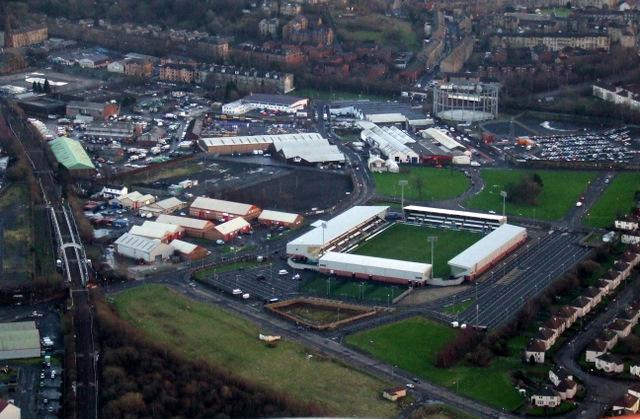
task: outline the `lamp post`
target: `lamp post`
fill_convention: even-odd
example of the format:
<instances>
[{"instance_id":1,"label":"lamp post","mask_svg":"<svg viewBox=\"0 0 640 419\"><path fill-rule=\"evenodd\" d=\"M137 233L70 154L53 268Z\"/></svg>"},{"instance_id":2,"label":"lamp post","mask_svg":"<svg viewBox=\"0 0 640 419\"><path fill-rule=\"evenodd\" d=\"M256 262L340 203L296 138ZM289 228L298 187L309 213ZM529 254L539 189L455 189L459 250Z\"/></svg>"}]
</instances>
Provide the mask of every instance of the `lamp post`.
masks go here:
<instances>
[{"instance_id":1,"label":"lamp post","mask_svg":"<svg viewBox=\"0 0 640 419\"><path fill-rule=\"evenodd\" d=\"M325 231L327 227L327 223L326 221L322 221L321 223L322 235L322 242L319 254L318 256L320 256L320 254L324 248L325 246Z\"/></svg>"},{"instance_id":2,"label":"lamp post","mask_svg":"<svg viewBox=\"0 0 640 419\"><path fill-rule=\"evenodd\" d=\"M399 180L399 182L398 183L401 188L401 207L403 218L404 219L405 218L404 205L404 187L408 185L408 180L406 180L402 179L404 180Z\"/></svg>"},{"instance_id":3,"label":"lamp post","mask_svg":"<svg viewBox=\"0 0 640 419\"><path fill-rule=\"evenodd\" d=\"M434 246L436 241L437 243L438 237L436 236L428 236L427 239L428 241L431 245L431 257L430 262L433 268L434 260Z\"/></svg>"},{"instance_id":4,"label":"lamp post","mask_svg":"<svg viewBox=\"0 0 640 419\"><path fill-rule=\"evenodd\" d=\"M506 210L506 204L507 192L503 190L503 191L500 192L500 196L502 197L503 202L502 215L505 216Z\"/></svg>"}]
</instances>

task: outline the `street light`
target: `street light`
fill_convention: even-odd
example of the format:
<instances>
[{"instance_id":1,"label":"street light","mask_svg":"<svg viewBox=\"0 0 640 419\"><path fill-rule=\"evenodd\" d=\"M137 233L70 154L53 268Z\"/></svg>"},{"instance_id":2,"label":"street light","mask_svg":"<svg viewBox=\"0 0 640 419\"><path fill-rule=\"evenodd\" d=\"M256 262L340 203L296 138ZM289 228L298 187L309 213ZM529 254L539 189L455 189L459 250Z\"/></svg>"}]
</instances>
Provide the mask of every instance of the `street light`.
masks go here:
<instances>
[{"instance_id":1,"label":"street light","mask_svg":"<svg viewBox=\"0 0 640 419\"><path fill-rule=\"evenodd\" d=\"M502 215L505 216L506 210L506 204L507 192L503 190L504 191L500 191L500 195L503 199L503 206Z\"/></svg>"},{"instance_id":2,"label":"street light","mask_svg":"<svg viewBox=\"0 0 640 419\"><path fill-rule=\"evenodd\" d=\"M327 228L327 223L326 221L322 221L321 223L322 235L322 243L320 251L324 248L325 244L325 231Z\"/></svg>"},{"instance_id":3,"label":"street light","mask_svg":"<svg viewBox=\"0 0 640 419\"><path fill-rule=\"evenodd\" d=\"M436 241L437 243L438 237L436 236L428 236L427 239L428 241L431 245L431 257L430 262L433 268L434 260L434 246Z\"/></svg>"},{"instance_id":4,"label":"street light","mask_svg":"<svg viewBox=\"0 0 640 419\"><path fill-rule=\"evenodd\" d=\"M408 185L408 180L406 180L402 179L404 180L399 180L399 182L398 183L401 188L401 207L402 211L403 219L405 218L404 207L404 187Z\"/></svg>"}]
</instances>

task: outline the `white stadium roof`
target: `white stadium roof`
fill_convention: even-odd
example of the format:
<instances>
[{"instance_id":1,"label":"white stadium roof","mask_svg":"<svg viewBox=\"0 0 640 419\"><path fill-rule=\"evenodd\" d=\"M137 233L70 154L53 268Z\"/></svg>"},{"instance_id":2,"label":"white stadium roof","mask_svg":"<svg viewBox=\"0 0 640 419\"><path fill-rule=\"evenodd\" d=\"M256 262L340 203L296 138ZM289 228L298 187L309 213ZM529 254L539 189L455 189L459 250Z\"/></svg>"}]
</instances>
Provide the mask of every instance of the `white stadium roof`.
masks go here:
<instances>
[{"instance_id":1,"label":"white stadium roof","mask_svg":"<svg viewBox=\"0 0 640 419\"><path fill-rule=\"evenodd\" d=\"M387 206L355 206L326 222L326 229L321 228L323 221L319 220L311 224L315 228L288 243L289 245L306 246L323 246L355 228L359 225L377 216L382 217L389 207Z\"/></svg>"},{"instance_id":2,"label":"white stadium roof","mask_svg":"<svg viewBox=\"0 0 640 419\"><path fill-rule=\"evenodd\" d=\"M340 263L360 265L365 267L369 267L377 269L385 269L415 273L428 273L431 271L432 265L423 263L413 262L402 260L384 258L361 255L347 253L333 252L326 252L320 259L320 263L325 262L335 262Z\"/></svg>"},{"instance_id":3,"label":"white stadium roof","mask_svg":"<svg viewBox=\"0 0 640 419\"><path fill-rule=\"evenodd\" d=\"M458 149L466 150L466 147L455 140L445 131L437 128L429 128L422 132L424 132L431 137L436 141L441 144L449 150Z\"/></svg>"},{"instance_id":4,"label":"white stadium roof","mask_svg":"<svg viewBox=\"0 0 640 419\"><path fill-rule=\"evenodd\" d=\"M508 224L504 224L499 227L450 260L447 264L459 267L463 267L470 270L474 269L475 265L481 262L485 259L490 256L511 240L526 231L525 228Z\"/></svg>"},{"instance_id":5,"label":"white stadium roof","mask_svg":"<svg viewBox=\"0 0 640 419\"><path fill-rule=\"evenodd\" d=\"M508 217L500 215L494 214L488 214L484 213L444 209L440 208L419 206L414 205L404 206L404 211L416 211L435 214L468 218L484 219L488 220L497 221L501 223L505 223Z\"/></svg>"}]
</instances>

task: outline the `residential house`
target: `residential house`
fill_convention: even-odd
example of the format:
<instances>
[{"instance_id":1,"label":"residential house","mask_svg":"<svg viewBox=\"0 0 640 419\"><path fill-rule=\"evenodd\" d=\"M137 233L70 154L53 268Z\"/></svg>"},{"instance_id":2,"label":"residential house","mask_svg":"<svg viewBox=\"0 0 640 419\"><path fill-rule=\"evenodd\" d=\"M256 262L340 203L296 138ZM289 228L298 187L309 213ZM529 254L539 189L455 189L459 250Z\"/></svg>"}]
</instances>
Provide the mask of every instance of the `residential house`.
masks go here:
<instances>
[{"instance_id":1,"label":"residential house","mask_svg":"<svg viewBox=\"0 0 640 419\"><path fill-rule=\"evenodd\" d=\"M623 372L624 368L624 364L620 358L612 354L608 353L605 353L597 357L596 356L595 365L596 369L603 371L607 373L619 373Z\"/></svg>"},{"instance_id":2,"label":"residential house","mask_svg":"<svg viewBox=\"0 0 640 419\"><path fill-rule=\"evenodd\" d=\"M565 331L566 327L566 320L560 318L556 316L551 316L545 324L545 328L546 327L550 329L555 332L557 336L560 336Z\"/></svg>"},{"instance_id":3,"label":"residential house","mask_svg":"<svg viewBox=\"0 0 640 419\"><path fill-rule=\"evenodd\" d=\"M628 307L620 314L619 318L623 320L628 321L631 325L632 329L638 322L639 316L640 316L640 312L639 312L635 310L630 307Z\"/></svg>"},{"instance_id":4,"label":"residential house","mask_svg":"<svg viewBox=\"0 0 640 419\"><path fill-rule=\"evenodd\" d=\"M607 293L601 288L591 286L585 290L582 294L587 299L591 300L591 305L590 310L596 306L601 302L603 295ZM607 283L602 284L606 287Z\"/></svg>"},{"instance_id":5,"label":"residential house","mask_svg":"<svg viewBox=\"0 0 640 419\"><path fill-rule=\"evenodd\" d=\"M150 78L153 73L153 65L150 60L132 58L124 61L124 74L128 76L144 78Z\"/></svg>"},{"instance_id":6,"label":"residential house","mask_svg":"<svg viewBox=\"0 0 640 419\"><path fill-rule=\"evenodd\" d=\"M612 283L603 279L599 279L596 283L595 287L601 291L601 299L609 293L611 289L610 287Z\"/></svg>"},{"instance_id":7,"label":"residential house","mask_svg":"<svg viewBox=\"0 0 640 419\"><path fill-rule=\"evenodd\" d=\"M8 400L0 399L0 419L21 419L21 409L15 405L14 406L13 400Z\"/></svg>"},{"instance_id":8,"label":"residential house","mask_svg":"<svg viewBox=\"0 0 640 419\"><path fill-rule=\"evenodd\" d=\"M577 392L578 387L576 382L572 379L566 378L559 383L556 387L556 390L560 396L562 400L570 400L574 398Z\"/></svg>"},{"instance_id":9,"label":"residential house","mask_svg":"<svg viewBox=\"0 0 640 419\"><path fill-rule=\"evenodd\" d=\"M639 228L639 224L637 219L634 217L626 217L623 219L615 220L614 223L614 227L619 230L631 231L636 230Z\"/></svg>"},{"instance_id":10,"label":"residential house","mask_svg":"<svg viewBox=\"0 0 640 419\"><path fill-rule=\"evenodd\" d=\"M603 341L599 339L596 339L589 344L586 349L585 356L587 362L596 363L596 358L606 353L607 349L607 344Z\"/></svg>"},{"instance_id":11,"label":"residential house","mask_svg":"<svg viewBox=\"0 0 640 419\"><path fill-rule=\"evenodd\" d=\"M538 407L551 407L551 408L559 406L561 403L561 398L559 394L554 390L549 388L545 388L534 391L531 397L531 404Z\"/></svg>"},{"instance_id":12,"label":"residential house","mask_svg":"<svg viewBox=\"0 0 640 419\"><path fill-rule=\"evenodd\" d=\"M543 343L546 350L550 349L555 343L557 336L554 331L550 329L545 327L540 327L536 335L535 339Z\"/></svg>"},{"instance_id":13,"label":"residential house","mask_svg":"<svg viewBox=\"0 0 640 419\"><path fill-rule=\"evenodd\" d=\"M196 71L195 67L187 64L168 63L160 66L159 68L160 70L159 74L160 80L167 81L177 82L182 83L193 83L196 75Z\"/></svg>"},{"instance_id":14,"label":"residential house","mask_svg":"<svg viewBox=\"0 0 640 419\"><path fill-rule=\"evenodd\" d=\"M565 368L560 366L561 367L555 367L549 370L549 380L552 382L554 386L558 386L563 380L568 379L573 379L573 375Z\"/></svg>"},{"instance_id":15,"label":"residential house","mask_svg":"<svg viewBox=\"0 0 640 419\"><path fill-rule=\"evenodd\" d=\"M592 300L588 298L583 296L578 296L570 305L570 307L576 310L577 316L579 318L586 316L590 311L592 307Z\"/></svg>"},{"instance_id":16,"label":"residential house","mask_svg":"<svg viewBox=\"0 0 640 419\"><path fill-rule=\"evenodd\" d=\"M604 341L607 347L607 350L610 350L617 344L618 340L618 334L613 331L606 329L600 333L599 338L600 340Z\"/></svg>"},{"instance_id":17,"label":"residential house","mask_svg":"<svg viewBox=\"0 0 640 419\"><path fill-rule=\"evenodd\" d=\"M566 326L565 331L571 327L574 324L578 317L578 313L576 309L569 306L564 306L558 310L554 315L564 321Z\"/></svg>"},{"instance_id":18,"label":"residential house","mask_svg":"<svg viewBox=\"0 0 640 419\"><path fill-rule=\"evenodd\" d=\"M638 413L640 406L640 399L628 393L621 398L614 402L612 406L612 412L616 415L621 415L634 414Z\"/></svg>"},{"instance_id":19,"label":"residential house","mask_svg":"<svg viewBox=\"0 0 640 419\"><path fill-rule=\"evenodd\" d=\"M124 65L122 61L113 61L107 65L107 71L110 72L122 74L124 73Z\"/></svg>"},{"instance_id":20,"label":"residential house","mask_svg":"<svg viewBox=\"0 0 640 419\"><path fill-rule=\"evenodd\" d=\"M532 359L536 363L544 363L545 359L545 355L546 349L544 343L538 340L534 339L530 341L525 349L524 356L525 362L531 362Z\"/></svg>"},{"instance_id":21,"label":"residential house","mask_svg":"<svg viewBox=\"0 0 640 419\"><path fill-rule=\"evenodd\" d=\"M121 187L103 186L101 190L94 196L99 197L106 199L112 199L117 198L128 193L128 187Z\"/></svg>"},{"instance_id":22,"label":"residential house","mask_svg":"<svg viewBox=\"0 0 640 419\"><path fill-rule=\"evenodd\" d=\"M607 326L607 329L612 331L616 333L619 338L624 338L628 336L631 332L633 325L631 322L618 318L617 317L614 321Z\"/></svg>"},{"instance_id":23,"label":"residential house","mask_svg":"<svg viewBox=\"0 0 640 419\"><path fill-rule=\"evenodd\" d=\"M622 260L619 260L614 264L613 269L616 271L620 273L621 280L623 280L627 278L630 273L632 266Z\"/></svg>"},{"instance_id":24,"label":"residential house","mask_svg":"<svg viewBox=\"0 0 640 419\"><path fill-rule=\"evenodd\" d=\"M382 394L383 398L384 398L391 401L396 401L401 398L406 397L407 393L406 388L405 388L401 386L397 386L399 387L388 388L390 389L385 389Z\"/></svg>"}]
</instances>

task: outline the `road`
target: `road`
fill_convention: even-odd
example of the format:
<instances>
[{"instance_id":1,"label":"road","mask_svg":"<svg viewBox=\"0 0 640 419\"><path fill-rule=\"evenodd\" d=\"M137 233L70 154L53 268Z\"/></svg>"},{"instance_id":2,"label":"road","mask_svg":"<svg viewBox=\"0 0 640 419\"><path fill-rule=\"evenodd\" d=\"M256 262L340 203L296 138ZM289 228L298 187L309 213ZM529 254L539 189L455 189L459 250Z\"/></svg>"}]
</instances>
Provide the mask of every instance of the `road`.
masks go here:
<instances>
[{"instance_id":1,"label":"road","mask_svg":"<svg viewBox=\"0 0 640 419\"><path fill-rule=\"evenodd\" d=\"M278 334L288 339L295 341L341 361L348 365L355 367L386 381L401 385L412 382L413 374L346 347L338 341L309 330L298 328L293 324L274 317L265 312L259 303L245 303L214 292L203 286L191 287L188 282L189 274L183 271L182 275L166 274L145 280L132 281L106 286L100 290L106 295L111 295L123 290L137 287L149 283L158 283L170 286L186 296L195 300L205 303L223 307L236 313L254 322L274 334ZM425 382L414 383L416 389L412 390L418 398L437 400L479 417L511 417L501 411L490 408L453 392L445 388Z\"/></svg>"},{"instance_id":2,"label":"road","mask_svg":"<svg viewBox=\"0 0 640 419\"><path fill-rule=\"evenodd\" d=\"M568 342L555 354L554 359L557 364L564 367L574 375L585 386L588 395L586 399L581 405L580 411L575 413L574 416L594 418L601 417L610 403L625 394L628 384L590 374L582 369L576 361L577 356L582 356L585 347L601 333L605 326L615 318L621 311L610 306L605 310L600 312L598 316L588 323L580 333ZM625 308L637 297L637 290L640 285L640 279L636 279L633 283L625 284L624 289L616 296L616 307Z\"/></svg>"}]
</instances>

